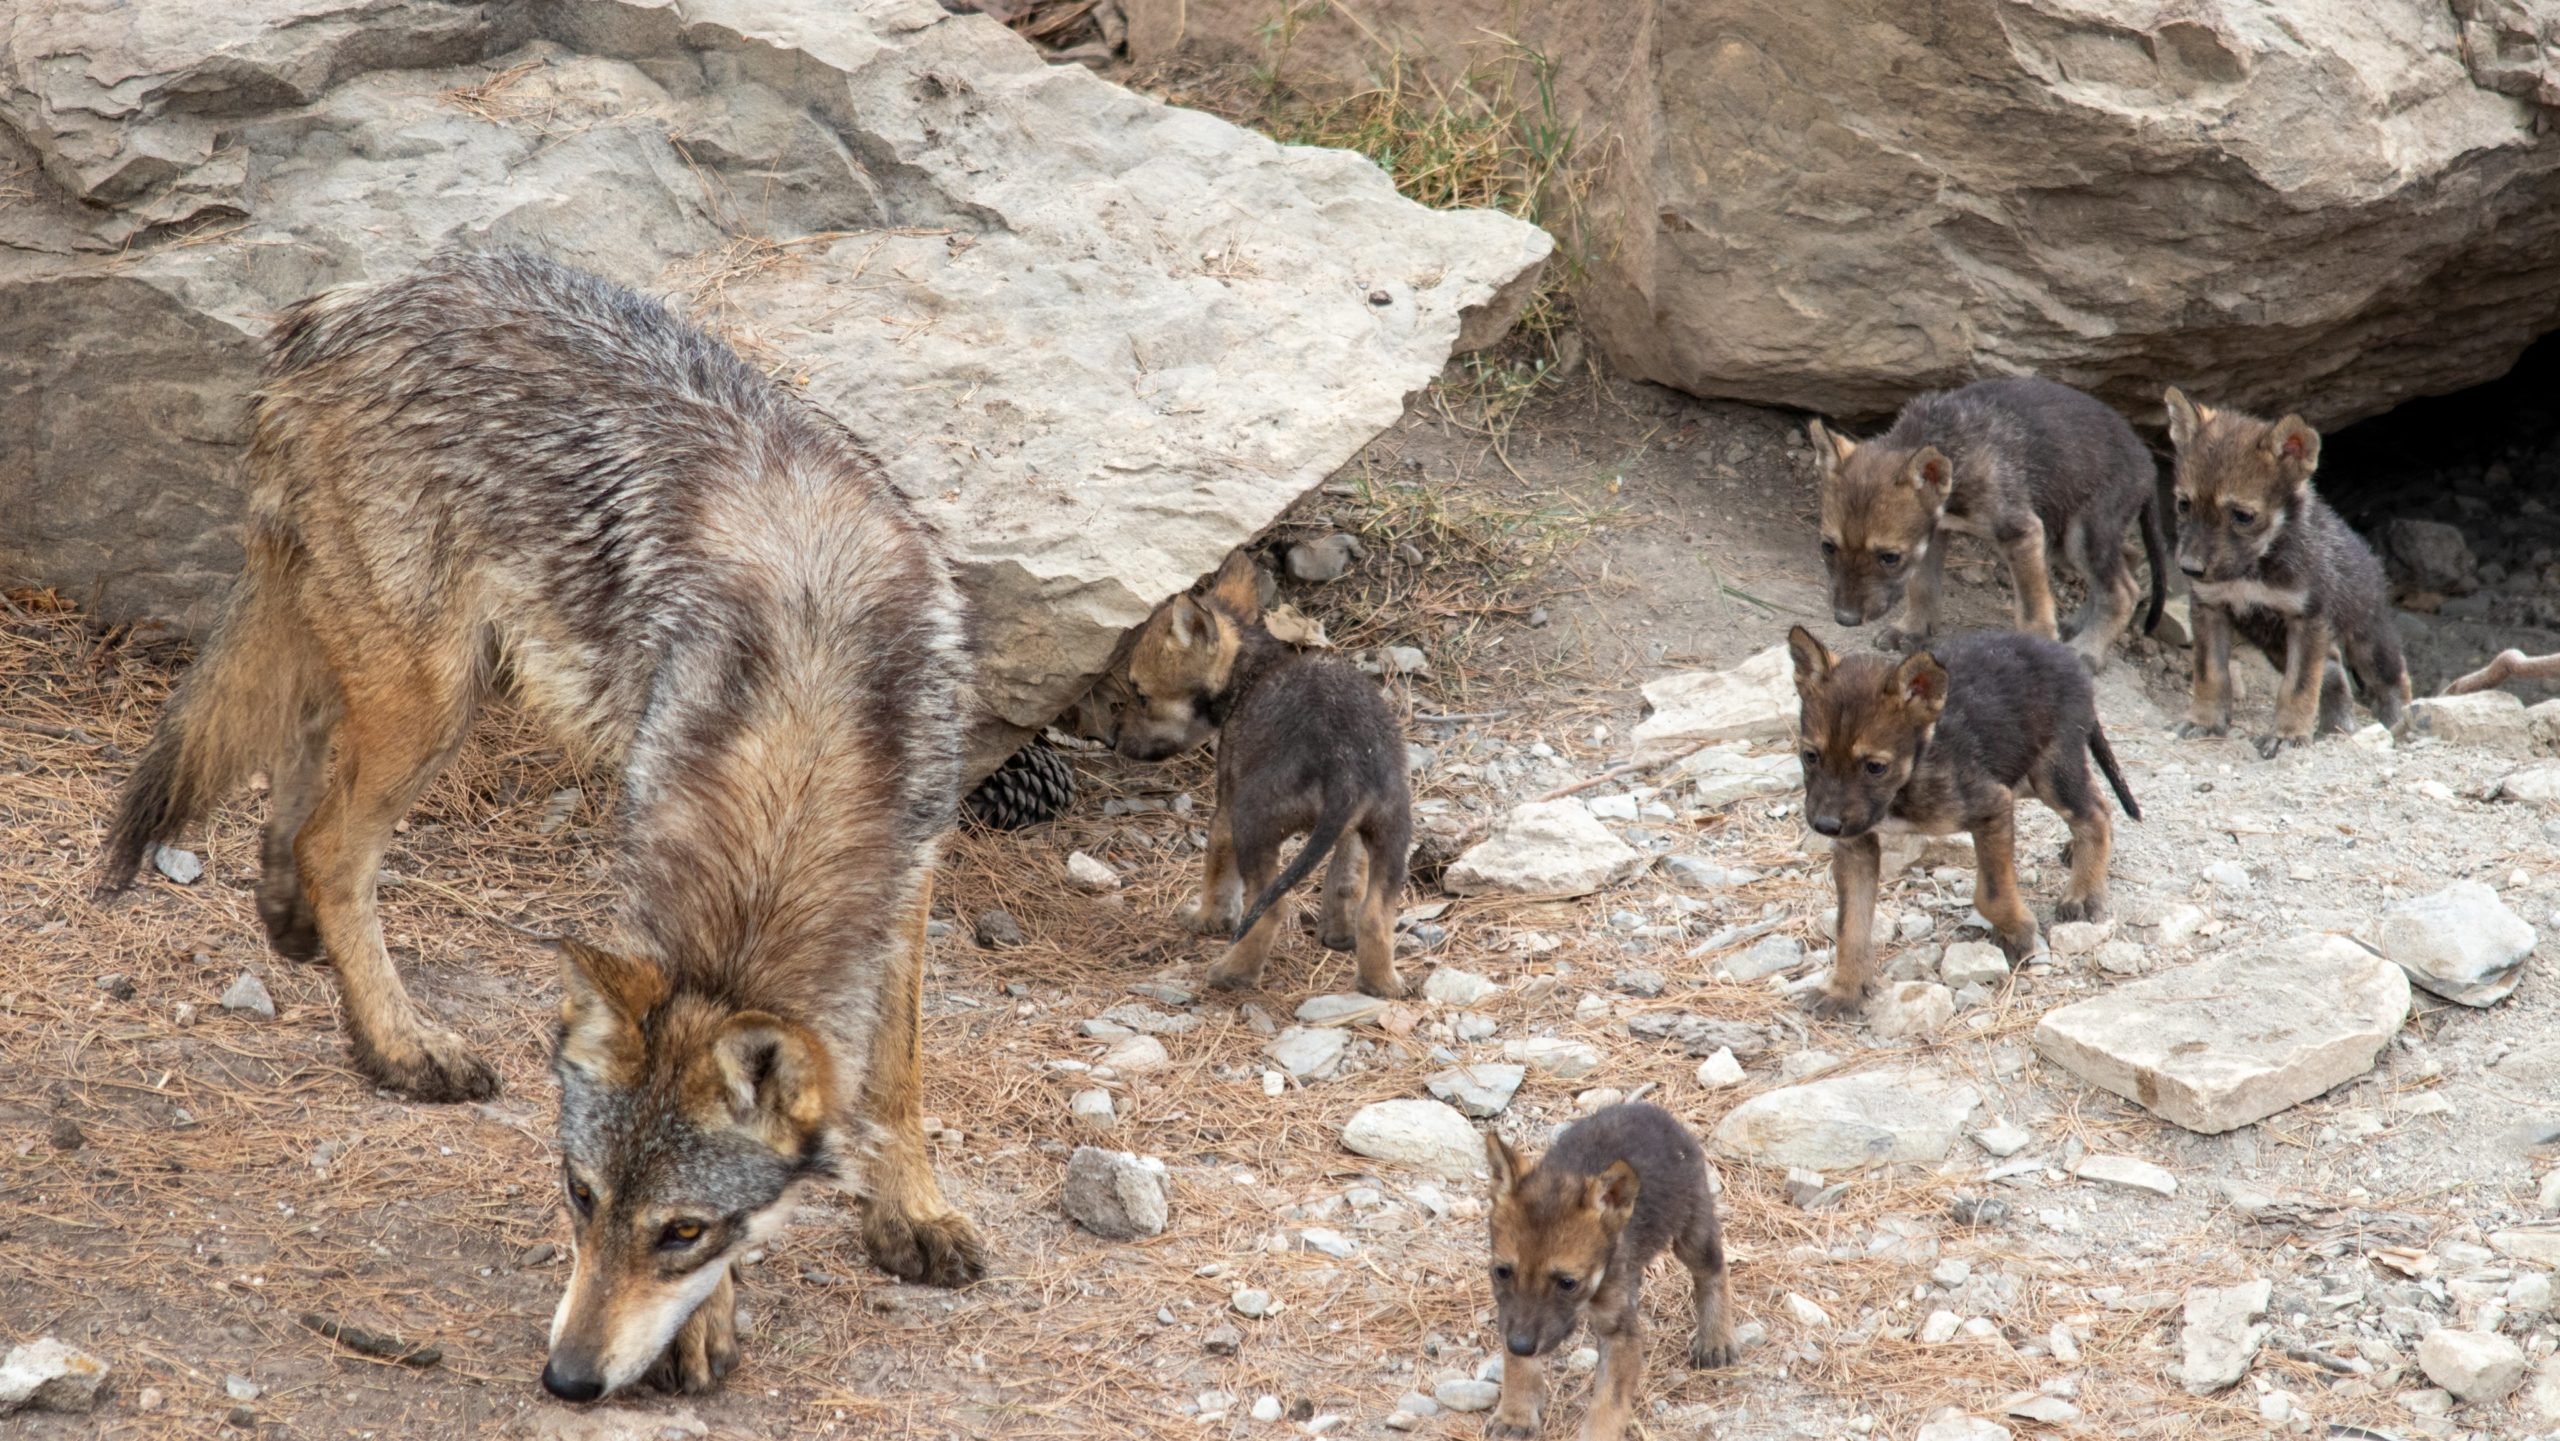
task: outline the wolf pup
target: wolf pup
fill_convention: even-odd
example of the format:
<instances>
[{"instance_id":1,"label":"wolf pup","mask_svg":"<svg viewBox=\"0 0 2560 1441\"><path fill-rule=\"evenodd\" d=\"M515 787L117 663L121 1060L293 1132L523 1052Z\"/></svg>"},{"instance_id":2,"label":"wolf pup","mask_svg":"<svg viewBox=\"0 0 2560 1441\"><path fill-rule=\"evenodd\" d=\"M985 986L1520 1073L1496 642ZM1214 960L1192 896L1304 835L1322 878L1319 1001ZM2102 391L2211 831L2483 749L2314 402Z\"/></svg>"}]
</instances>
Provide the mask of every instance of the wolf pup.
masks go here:
<instances>
[{"instance_id":1,"label":"wolf pup","mask_svg":"<svg viewBox=\"0 0 2560 1441\"><path fill-rule=\"evenodd\" d=\"M1407 876L1412 828L1405 742L1376 684L1340 660L1299 653L1265 629L1253 561L1237 551L1222 565L1205 597L1178 596L1152 616L1129 653L1129 697L1114 721L1116 751L1135 760L1162 760L1218 735L1216 805L1200 895L1179 917L1199 933L1231 936L1232 945L1206 976L1211 986L1257 987L1280 922L1279 901L1328 855L1319 938L1328 948L1355 952L1358 989L1375 996L1400 997L1407 991L1393 964L1393 922ZM1301 833L1309 838L1284 870L1278 861L1282 843ZM1354 883L1365 854L1366 888Z\"/></svg>"},{"instance_id":2,"label":"wolf pup","mask_svg":"<svg viewBox=\"0 0 2560 1441\"><path fill-rule=\"evenodd\" d=\"M1801 704L1799 728L1809 824L1833 842L1832 869L1837 897L1835 968L1815 1008L1836 1015L1859 1006L1872 973L1872 922L1884 833L1972 834L1978 872L1973 903L2013 962L2034 952L2039 928L2020 895L2014 860L2015 804L2020 793L2033 794L2069 824L2071 879L2056 921L2095 920L2105 913L2111 832L2106 810L2090 784L2087 761L2094 758L2128 817L2142 818L2096 716L2092 685L2071 651L2050 640L2017 632L1979 632L1956 637L1899 660L1870 653L1837 658L1800 625L1788 637Z\"/></svg>"},{"instance_id":3,"label":"wolf pup","mask_svg":"<svg viewBox=\"0 0 2560 1441\"><path fill-rule=\"evenodd\" d=\"M1885 647L1902 651L1927 642L1936 623L1946 530L1988 537L2004 551L2016 590L2018 625L2046 638L2058 638L2047 556L2057 552L2088 581L2088 598L2070 639L2089 671L2099 670L2134 612L2139 590L2122 556L2126 528L2138 519L2152 576L2145 632L2156 626L2166 597L2165 545L2156 495L2157 466L2145 445L2115 410L2083 392L2039 378L1999 378L1916 397L1885 434L1863 444L1810 421L1808 428L1821 470L1821 546L1836 622L1849 628L1877 620L1901 602L1902 620L1883 634Z\"/></svg>"},{"instance_id":4,"label":"wolf pup","mask_svg":"<svg viewBox=\"0 0 2560 1441\"><path fill-rule=\"evenodd\" d=\"M2173 386L2164 395L2176 458L2177 559L2192 589L2193 675L2190 716L2181 735L2224 736L2231 725L2230 643L2235 630L2283 672L2272 733L2255 742L2262 757L2309 742L2314 733L2346 729L2352 716L2346 670L2351 672L2380 723L2397 729L2410 691L2398 634L2390 616L2382 567L2372 551L2312 489L2321 436L2296 414L2271 422L2198 405Z\"/></svg>"},{"instance_id":5,"label":"wolf pup","mask_svg":"<svg viewBox=\"0 0 2560 1441\"><path fill-rule=\"evenodd\" d=\"M1726 1261L1701 1147L1683 1124L1657 1105L1628 1103L1607 1107L1569 1127L1533 1168L1490 1131L1485 1140L1493 1181L1491 1216L1492 1284L1506 1350L1499 1403L1486 1428L1492 1438L1535 1438L1542 1433L1544 1359L1572 1336L1586 1315L1601 1346L1601 1360L1582 1434L1589 1441L1613 1441L1624 1434L1638 1398L1644 1365L1639 1293L1646 1265L1668 1245L1691 1273L1696 1315L1688 1359L1697 1367L1728 1367L1738 1359L1730 1328Z\"/></svg>"},{"instance_id":6,"label":"wolf pup","mask_svg":"<svg viewBox=\"0 0 2560 1441\"><path fill-rule=\"evenodd\" d=\"M920 978L931 871L959 794L966 657L964 601L932 537L849 435L653 301L534 256L442 254L411 275L301 301L281 317L256 403L244 571L209 647L174 695L113 819L104 869L109 886L260 767L273 777L258 908L278 952L334 961L358 1066L380 1084L420 1101L489 1097L497 1075L410 997L387 955L375 901L377 868L401 815L461 746L474 713L502 683L568 745L621 771L619 905L613 945L566 944L556 1056L564 1193L578 1245L542 1381L557 1397L586 1402L648 1376L690 1392L715 1388L736 1358L730 1264L781 1223L797 1190L856 1163L872 1260L904 1277L957 1285L981 1272L979 1236L943 1199L927 1160L918 1097Z\"/></svg>"}]
</instances>

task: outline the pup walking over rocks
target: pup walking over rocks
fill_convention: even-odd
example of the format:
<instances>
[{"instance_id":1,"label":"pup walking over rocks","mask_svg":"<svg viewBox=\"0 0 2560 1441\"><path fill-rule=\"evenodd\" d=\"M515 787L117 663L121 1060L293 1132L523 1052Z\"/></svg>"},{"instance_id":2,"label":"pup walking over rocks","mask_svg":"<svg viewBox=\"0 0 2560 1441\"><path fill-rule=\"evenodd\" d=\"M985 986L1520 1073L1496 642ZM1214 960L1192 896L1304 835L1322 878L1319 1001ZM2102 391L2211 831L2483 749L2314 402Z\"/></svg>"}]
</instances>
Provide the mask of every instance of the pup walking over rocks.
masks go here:
<instances>
[{"instance_id":1,"label":"pup walking over rocks","mask_svg":"<svg viewBox=\"0 0 2560 1441\"><path fill-rule=\"evenodd\" d=\"M1838 901L1835 970L1816 1007L1837 1015L1860 1006L1873 971L1872 923L1884 833L1972 833L1977 869L1974 903L2013 962L2034 952L2039 930L2019 891L2014 855L2016 797L2030 793L2065 818L2070 830L2071 883L2056 920L2098 920L2105 910L2112 831L2103 804L2090 784L2087 762L2094 758L2129 817L2141 818L2096 715L2092 685L2071 652L2055 642L2019 632L1979 632L1955 638L1898 661L1870 653L1837 658L1801 625L1788 635L1800 700L1799 734L1809 825L1833 841L1832 867Z\"/></svg>"},{"instance_id":2,"label":"pup walking over rocks","mask_svg":"<svg viewBox=\"0 0 2560 1441\"><path fill-rule=\"evenodd\" d=\"M1688 1354L1693 1367L1734 1365L1725 1255L1701 1146L1675 1116L1651 1104L1629 1103L1604 1108L1570 1127L1532 1168L1496 1134L1485 1135L1493 1183L1491 1218L1492 1283L1505 1352L1500 1400L1487 1425L1488 1437L1526 1440L1542 1434L1545 1360L1587 1320L1601 1346L1601 1360L1582 1434L1589 1441L1614 1441L1625 1433L1641 1390L1644 1352L1639 1322L1642 1273L1667 1246L1691 1273L1696 1319Z\"/></svg>"},{"instance_id":3,"label":"pup walking over rocks","mask_svg":"<svg viewBox=\"0 0 2560 1441\"><path fill-rule=\"evenodd\" d=\"M1132 695L1114 721L1116 750L1136 760L1162 760L1218 736L1217 801L1200 895L1179 917L1194 930L1234 938L1206 978L1217 988L1257 987L1283 919L1283 897L1329 855L1319 939L1329 949L1355 951L1358 988L1367 994L1399 998L1407 990L1393 963L1393 920L1406 880L1412 838L1405 741L1376 684L1339 659L1299 654L1263 626L1258 577L1250 557L1237 551L1223 564L1205 597L1177 596L1151 617L1132 650L1127 670ZM1308 839L1284 870L1278 857L1285 841L1302 833ZM1366 886L1356 880L1365 855Z\"/></svg>"},{"instance_id":4,"label":"pup walking over rocks","mask_svg":"<svg viewBox=\"0 0 2560 1441\"><path fill-rule=\"evenodd\" d=\"M2081 391L2035 378L2000 378L1914 398L1885 434L1862 444L1812 421L1808 429L1822 473L1821 545L1836 620L1843 626L1867 625L1902 603L1903 619L1883 635L1886 648L1904 650L1927 642L1934 629L1947 531L1985 536L2003 549L2016 587L2019 627L2051 640L2058 635L2047 557L2057 554L2089 582L2088 600L2071 634L2071 646L2094 674L2132 617L2140 592L2122 556L2126 528L2138 519L2153 581L2144 632L2156 625L2166 598L2166 566L2151 454L2117 411Z\"/></svg>"}]
</instances>

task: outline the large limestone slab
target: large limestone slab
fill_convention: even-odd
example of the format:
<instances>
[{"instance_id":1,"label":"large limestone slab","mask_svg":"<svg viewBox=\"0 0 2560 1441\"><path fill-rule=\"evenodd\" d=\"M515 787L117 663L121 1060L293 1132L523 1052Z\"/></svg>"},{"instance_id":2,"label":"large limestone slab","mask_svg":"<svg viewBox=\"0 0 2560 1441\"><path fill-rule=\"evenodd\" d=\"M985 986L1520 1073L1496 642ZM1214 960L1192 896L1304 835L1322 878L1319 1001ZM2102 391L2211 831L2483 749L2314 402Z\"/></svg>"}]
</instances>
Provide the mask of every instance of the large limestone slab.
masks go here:
<instances>
[{"instance_id":1,"label":"large limestone slab","mask_svg":"<svg viewBox=\"0 0 2560 1441\"><path fill-rule=\"evenodd\" d=\"M1375 165L1345 152L1284 147L1205 115L1146 100L1073 66L1053 68L1001 25L923 0L486 0L255 0L22 6L0 21L0 171L16 189L0 212L0 581L53 582L109 619L161 614L200 628L237 565L238 469L260 339L273 312L317 288L398 273L441 245L525 245L674 299L854 430L943 534L981 608L986 657L972 760L981 772L1100 674L1121 634L1390 425L1457 347L1498 336L1552 243L1535 227L1489 212L1433 212L1402 199Z\"/></svg>"},{"instance_id":2,"label":"large limestone slab","mask_svg":"<svg viewBox=\"0 0 2560 1441\"><path fill-rule=\"evenodd\" d=\"M1792 662L1784 645L1769 648L1728 669L1678 673L1646 683L1641 690L1652 712L1634 729L1635 760L1640 763L1666 759L1717 741L1785 738L1793 733L1801 706L1794 686Z\"/></svg>"},{"instance_id":3,"label":"large limestone slab","mask_svg":"<svg viewBox=\"0 0 2560 1441\"><path fill-rule=\"evenodd\" d=\"M2343 937L2317 934L2199 961L2047 1013L2035 1029L2035 1045L2047 1061L2190 1130L2212 1135L2247 1125L2314 1096L2369 1069L2409 1013L2411 985L2401 968Z\"/></svg>"},{"instance_id":4,"label":"large limestone slab","mask_svg":"<svg viewBox=\"0 0 2560 1441\"><path fill-rule=\"evenodd\" d=\"M1715 1142L1729 1154L1773 1166L1842 1170L1877 1164L1934 1162L1944 1157L1979 1103L1979 1093L1970 1085L1921 1069L1890 1069L1816 1081L1760 1094L1730 1111L1714 1131Z\"/></svg>"}]
</instances>

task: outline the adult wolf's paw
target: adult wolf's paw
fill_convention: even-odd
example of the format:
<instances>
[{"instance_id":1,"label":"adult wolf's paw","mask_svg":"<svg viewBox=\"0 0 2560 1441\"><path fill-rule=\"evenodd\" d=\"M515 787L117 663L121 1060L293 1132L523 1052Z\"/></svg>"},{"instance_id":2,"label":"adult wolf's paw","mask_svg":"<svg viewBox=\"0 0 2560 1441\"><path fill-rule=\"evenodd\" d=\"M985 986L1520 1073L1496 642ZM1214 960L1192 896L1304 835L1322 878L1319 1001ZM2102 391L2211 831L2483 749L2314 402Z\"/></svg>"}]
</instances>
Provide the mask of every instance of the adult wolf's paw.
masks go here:
<instances>
[{"instance_id":1,"label":"adult wolf's paw","mask_svg":"<svg viewBox=\"0 0 2560 1441\"><path fill-rule=\"evenodd\" d=\"M920 1218L894 1213L876 1204L868 1206L862 1229L863 1242L875 1266L903 1279L946 1288L963 1286L983 1277L986 1267L984 1245L972 1221L954 1210Z\"/></svg>"}]
</instances>

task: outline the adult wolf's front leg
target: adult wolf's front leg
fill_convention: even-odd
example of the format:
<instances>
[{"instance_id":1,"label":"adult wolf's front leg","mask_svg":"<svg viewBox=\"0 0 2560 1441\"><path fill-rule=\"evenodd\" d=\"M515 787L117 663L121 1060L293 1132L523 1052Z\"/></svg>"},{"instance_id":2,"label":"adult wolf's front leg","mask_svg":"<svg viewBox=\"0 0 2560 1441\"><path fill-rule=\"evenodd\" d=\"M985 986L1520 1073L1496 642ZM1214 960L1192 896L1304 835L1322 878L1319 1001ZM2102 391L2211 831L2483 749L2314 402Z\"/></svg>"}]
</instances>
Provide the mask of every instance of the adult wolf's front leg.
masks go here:
<instances>
[{"instance_id":1,"label":"adult wolf's front leg","mask_svg":"<svg viewBox=\"0 0 2560 1441\"><path fill-rule=\"evenodd\" d=\"M865 1110L875 1146L865 1165L859 1194L864 1206L862 1238L874 1264L902 1278L950 1288L977 1280L985 1271L984 1245L974 1224L946 1201L932 1169L921 1126L920 1067L921 983L930 899L929 885L917 899L882 989L877 1033L874 1038Z\"/></svg>"}]
</instances>

